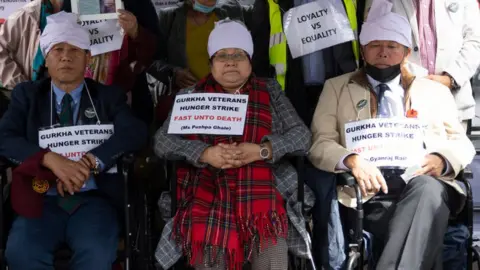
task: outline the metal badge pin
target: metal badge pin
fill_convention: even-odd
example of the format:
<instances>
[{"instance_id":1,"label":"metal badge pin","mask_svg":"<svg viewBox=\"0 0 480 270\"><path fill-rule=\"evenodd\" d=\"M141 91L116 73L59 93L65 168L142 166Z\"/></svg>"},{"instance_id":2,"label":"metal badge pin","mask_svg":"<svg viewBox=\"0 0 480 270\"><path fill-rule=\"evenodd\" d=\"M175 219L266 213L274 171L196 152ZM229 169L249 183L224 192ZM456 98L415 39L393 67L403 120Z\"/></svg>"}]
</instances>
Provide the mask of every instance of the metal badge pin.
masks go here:
<instances>
[{"instance_id":1,"label":"metal badge pin","mask_svg":"<svg viewBox=\"0 0 480 270\"><path fill-rule=\"evenodd\" d=\"M94 118L96 114L95 113L94 109L92 108L87 108L84 113L87 118Z\"/></svg>"},{"instance_id":2,"label":"metal badge pin","mask_svg":"<svg viewBox=\"0 0 480 270\"><path fill-rule=\"evenodd\" d=\"M356 109L361 109L365 107L367 104L367 100L365 99L363 99L359 101L356 106L358 108Z\"/></svg>"},{"instance_id":3,"label":"metal badge pin","mask_svg":"<svg viewBox=\"0 0 480 270\"><path fill-rule=\"evenodd\" d=\"M452 3L448 6L448 9L449 11L454 13L458 11L459 7L459 4L456 2Z\"/></svg>"}]
</instances>

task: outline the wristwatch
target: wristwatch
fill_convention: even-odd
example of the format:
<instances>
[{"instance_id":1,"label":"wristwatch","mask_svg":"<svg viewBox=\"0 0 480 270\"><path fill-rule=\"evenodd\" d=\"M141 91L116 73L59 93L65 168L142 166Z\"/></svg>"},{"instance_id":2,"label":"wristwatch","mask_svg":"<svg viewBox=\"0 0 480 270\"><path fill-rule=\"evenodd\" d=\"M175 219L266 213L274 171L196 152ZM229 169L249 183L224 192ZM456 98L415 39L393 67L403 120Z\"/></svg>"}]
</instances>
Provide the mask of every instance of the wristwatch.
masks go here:
<instances>
[{"instance_id":1,"label":"wristwatch","mask_svg":"<svg viewBox=\"0 0 480 270\"><path fill-rule=\"evenodd\" d=\"M449 73L445 72L443 73L446 77L447 75L450 79L450 89L453 90L459 90L461 88L455 80Z\"/></svg>"},{"instance_id":2,"label":"wristwatch","mask_svg":"<svg viewBox=\"0 0 480 270\"><path fill-rule=\"evenodd\" d=\"M267 160L268 159L270 155L270 150L265 146L266 145L262 143L261 145L260 143L260 156L263 160Z\"/></svg>"},{"instance_id":3,"label":"wristwatch","mask_svg":"<svg viewBox=\"0 0 480 270\"><path fill-rule=\"evenodd\" d=\"M100 171L100 161L97 157L93 155L95 160L95 167L93 169L93 173L94 175L98 175Z\"/></svg>"}]
</instances>

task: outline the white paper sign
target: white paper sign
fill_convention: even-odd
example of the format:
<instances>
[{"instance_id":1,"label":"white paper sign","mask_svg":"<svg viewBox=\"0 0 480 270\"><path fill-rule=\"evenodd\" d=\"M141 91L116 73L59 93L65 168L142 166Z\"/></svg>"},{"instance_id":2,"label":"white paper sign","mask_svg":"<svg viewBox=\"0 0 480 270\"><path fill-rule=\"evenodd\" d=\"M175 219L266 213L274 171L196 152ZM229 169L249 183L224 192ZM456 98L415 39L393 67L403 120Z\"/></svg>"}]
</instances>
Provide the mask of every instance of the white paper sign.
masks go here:
<instances>
[{"instance_id":1,"label":"white paper sign","mask_svg":"<svg viewBox=\"0 0 480 270\"><path fill-rule=\"evenodd\" d=\"M118 24L118 19L113 19L111 20L95 20L81 21L81 25L89 30L90 36L91 54L93 56L109 52L118 50L121 48L123 41L123 32L121 28Z\"/></svg>"},{"instance_id":2,"label":"white paper sign","mask_svg":"<svg viewBox=\"0 0 480 270\"><path fill-rule=\"evenodd\" d=\"M356 39L341 1L337 5L328 0L326 1L315 1L290 9L284 16L284 30L291 53L293 58L295 58L339 44L347 42Z\"/></svg>"},{"instance_id":3,"label":"white paper sign","mask_svg":"<svg viewBox=\"0 0 480 270\"><path fill-rule=\"evenodd\" d=\"M248 95L217 94L213 93L197 93L193 94L177 95L175 101L171 116L168 134L201 134L224 135L242 135L244 130L245 120L248 101Z\"/></svg>"},{"instance_id":4,"label":"white paper sign","mask_svg":"<svg viewBox=\"0 0 480 270\"><path fill-rule=\"evenodd\" d=\"M61 155L71 160L76 161L80 160L87 152L97 147L103 143L114 134L114 126L110 124L108 125L89 125L79 126L63 127L39 131L39 146L45 149L49 148L51 151ZM117 171L116 166L114 166L106 173L114 173Z\"/></svg>"},{"instance_id":5,"label":"white paper sign","mask_svg":"<svg viewBox=\"0 0 480 270\"><path fill-rule=\"evenodd\" d=\"M81 21L88 20L117 19L118 18L117 9L124 9L122 0L71 0L72 13L79 14L79 18Z\"/></svg>"},{"instance_id":6,"label":"white paper sign","mask_svg":"<svg viewBox=\"0 0 480 270\"><path fill-rule=\"evenodd\" d=\"M7 18L9 16L16 11L31 1L29 0L16 0L2 1L0 0L0 23L3 23Z\"/></svg>"},{"instance_id":7,"label":"white paper sign","mask_svg":"<svg viewBox=\"0 0 480 270\"><path fill-rule=\"evenodd\" d=\"M152 0L152 2L157 12L157 13L163 9L167 8L168 7L176 6L178 5L180 1L178 0Z\"/></svg>"},{"instance_id":8,"label":"white paper sign","mask_svg":"<svg viewBox=\"0 0 480 270\"><path fill-rule=\"evenodd\" d=\"M426 154L424 147L424 126L420 120L413 118L395 118L391 119L385 118L377 118L348 123L345 124L345 137L347 149L358 154L378 167L387 166L392 166L404 168L419 164Z\"/></svg>"}]
</instances>

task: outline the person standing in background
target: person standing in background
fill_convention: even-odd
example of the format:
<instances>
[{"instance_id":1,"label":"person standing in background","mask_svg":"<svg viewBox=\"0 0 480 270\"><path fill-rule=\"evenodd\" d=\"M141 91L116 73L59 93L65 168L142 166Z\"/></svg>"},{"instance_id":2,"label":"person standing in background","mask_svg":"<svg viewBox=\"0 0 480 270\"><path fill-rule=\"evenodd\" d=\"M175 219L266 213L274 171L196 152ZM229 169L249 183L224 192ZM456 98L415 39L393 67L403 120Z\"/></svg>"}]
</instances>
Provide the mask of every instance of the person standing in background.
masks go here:
<instances>
[{"instance_id":1,"label":"person standing in background","mask_svg":"<svg viewBox=\"0 0 480 270\"><path fill-rule=\"evenodd\" d=\"M204 77L210 73L209 58L207 50L208 36L213 29L217 21L228 18L242 22L248 26L249 20L248 8L242 7L238 1L234 0L225 1L220 4L215 0L187 0L176 6L167 8L159 12L160 38L158 44L158 58L147 71L148 74L169 88L168 93L174 93L179 89L194 85L199 79ZM173 95L160 95L158 102L156 115L158 124L161 125L166 118L169 111L173 103Z\"/></svg>"},{"instance_id":2,"label":"person standing in background","mask_svg":"<svg viewBox=\"0 0 480 270\"><path fill-rule=\"evenodd\" d=\"M71 4L69 0L34 0L23 7L9 17L5 23L0 26L0 65L4 67L0 72L0 86L6 89L5 94L10 97L10 91L19 83L30 80L36 81L48 76L45 62L38 45L38 40L46 25L46 20L49 15L57 13L62 10L71 12ZM125 10L117 10L119 14L119 23L126 33L124 41L120 50L99 55L92 58L86 71L86 76L105 84L117 84L127 91L131 90L137 75L149 64L155 53L156 46L155 42L156 38L152 30L147 30L137 22L137 18L132 12ZM125 5L127 9L133 4L126 0Z\"/></svg>"},{"instance_id":3,"label":"person standing in background","mask_svg":"<svg viewBox=\"0 0 480 270\"><path fill-rule=\"evenodd\" d=\"M455 99L459 113L459 118L466 130L468 120L475 117L475 103L470 82L480 64L480 11L476 0L453 1L441 0L390 0L393 5L392 11L408 18L412 29L413 41L413 50L409 61L424 68L420 69L410 66L410 70L417 76L425 76L450 88ZM373 0L367 0L365 15L368 16L368 12Z\"/></svg>"}]
</instances>

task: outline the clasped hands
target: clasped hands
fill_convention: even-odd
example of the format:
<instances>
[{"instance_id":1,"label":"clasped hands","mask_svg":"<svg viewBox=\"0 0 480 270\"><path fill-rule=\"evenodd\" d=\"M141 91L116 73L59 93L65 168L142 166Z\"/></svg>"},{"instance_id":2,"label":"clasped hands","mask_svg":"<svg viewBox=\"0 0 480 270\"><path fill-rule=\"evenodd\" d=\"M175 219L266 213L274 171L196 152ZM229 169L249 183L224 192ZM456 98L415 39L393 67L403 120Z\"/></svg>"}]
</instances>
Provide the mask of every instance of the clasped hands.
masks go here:
<instances>
[{"instance_id":1,"label":"clasped hands","mask_svg":"<svg viewBox=\"0 0 480 270\"><path fill-rule=\"evenodd\" d=\"M90 153L85 154L79 161L73 161L66 158L59 154L52 152L48 152L44 157L41 164L52 171L57 178L57 192L63 197L66 191L67 192L72 195L76 192L79 192L85 183L90 177L90 171L96 167L96 161L94 156Z\"/></svg>"},{"instance_id":2,"label":"clasped hands","mask_svg":"<svg viewBox=\"0 0 480 270\"><path fill-rule=\"evenodd\" d=\"M200 162L208 164L215 168L220 169L225 169L238 168L256 161L261 160L260 153L260 145L251 143L241 143L225 144L221 143L214 146L209 147L205 149L200 158Z\"/></svg>"},{"instance_id":3,"label":"clasped hands","mask_svg":"<svg viewBox=\"0 0 480 270\"><path fill-rule=\"evenodd\" d=\"M388 186L380 170L374 165L358 155L354 154L347 157L344 162L345 166L350 169L360 188L363 196L367 196L369 194L375 194L381 190L386 194L388 193ZM445 161L439 155L433 154L427 154L421 164L421 168L414 173L414 176L427 175L434 177L438 177L441 176L446 166Z\"/></svg>"}]
</instances>

